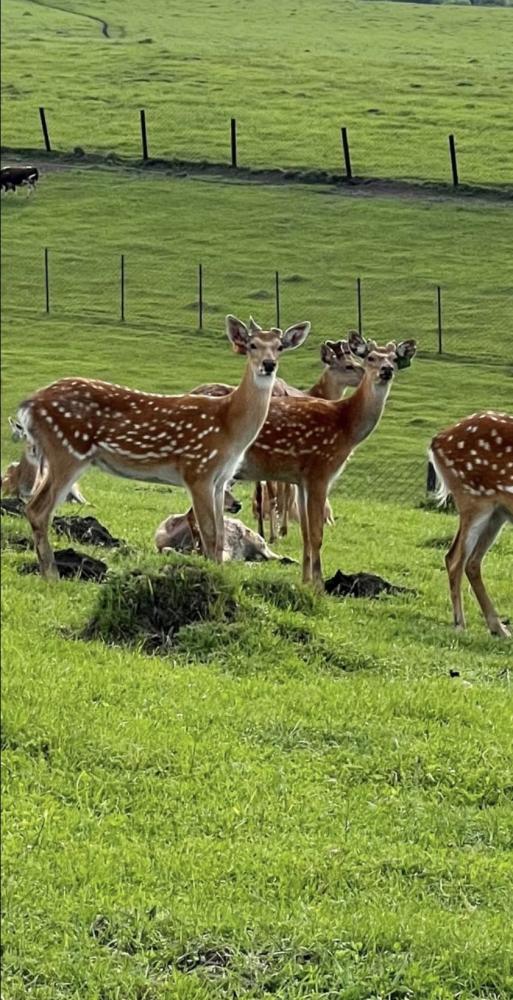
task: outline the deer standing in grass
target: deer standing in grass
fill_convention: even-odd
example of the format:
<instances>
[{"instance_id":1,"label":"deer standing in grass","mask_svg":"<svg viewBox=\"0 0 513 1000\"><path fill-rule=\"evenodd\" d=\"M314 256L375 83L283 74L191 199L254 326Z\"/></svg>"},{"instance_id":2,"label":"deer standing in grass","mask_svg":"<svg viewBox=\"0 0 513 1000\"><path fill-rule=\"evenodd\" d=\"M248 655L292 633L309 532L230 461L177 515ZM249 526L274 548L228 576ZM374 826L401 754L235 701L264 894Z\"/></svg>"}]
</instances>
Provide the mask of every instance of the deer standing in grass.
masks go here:
<instances>
[{"instance_id":1,"label":"deer standing in grass","mask_svg":"<svg viewBox=\"0 0 513 1000\"><path fill-rule=\"evenodd\" d=\"M501 620L487 593L481 574L482 560L506 523L513 523L513 416L503 413L490 411L474 414L437 435L431 443L430 457L440 482L438 497L441 503L451 494L459 514L459 529L445 558L456 630L465 629L465 619L461 596L462 575L465 571L491 633L503 637L510 637L511 633Z\"/></svg>"},{"instance_id":2,"label":"deer standing in grass","mask_svg":"<svg viewBox=\"0 0 513 1000\"><path fill-rule=\"evenodd\" d=\"M267 418L254 444L247 451L235 478L245 480L273 480L297 484L298 498L303 545L303 582L311 582L322 587L321 551L323 536L325 504L329 490L355 448L373 432L381 417L398 363L396 344L390 344L384 353L372 349L360 363L362 370L362 381L351 397L337 402L311 398L284 397L271 400ZM404 353L410 361L416 351L416 342L410 341L403 344Z\"/></svg>"},{"instance_id":3,"label":"deer standing in grass","mask_svg":"<svg viewBox=\"0 0 513 1000\"><path fill-rule=\"evenodd\" d=\"M326 341L321 345L320 352L325 368L312 388L307 392L292 387L282 379L276 378L271 397L275 398L289 396L304 398L309 396L338 400L346 388L358 386L361 378L361 368L343 341ZM261 482L256 485L253 501L253 511L258 523L259 534L264 538L264 519L267 512L270 522L270 542L276 541L278 534L278 523L282 523L282 535L287 535L287 518L295 497L294 488L289 484L280 484L268 481L263 490ZM219 383L200 385L192 390L192 394L225 395L232 391L234 387ZM333 523L331 508L327 501L325 516L326 523ZM261 329L250 316L249 328L255 331Z\"/></svg>"},{"instance_id":4,"label":"deer standing in grass","mask_svg":"<svg viewBox=\"0 0 513 1000\"><path fill-rule=\"evenodd\" d=\"M28 442L45 460L44 479L26 507L42 575L50 579L58 575L48 535L50 522L56 506L72 484L91 466L124 478L185 486L190 494L205 556L222 562L224 543L223 498L225 489L247 448L256 437L266 417L280 352L300 346L308 334L311 325L306 322L291 327L284 332L275 330L250 333L244 324L231 315L226 318L226 331L235 351L248 357L241 384L228 396L218 398L192 395L170 396L139 391L93 379L66 378L41 389L20 405L16 420Z\"/></svg>"},{"instance_id":5,"label":"deer standing in grass","mask_svg":"<svg viewBox=\"0 0 513 1000\"><path fill-rule=\"evenodd\" d=\"M364 370L353 358L354 353L359 358L364 358L372 350L385 353L394 348L396 352L395 364L398 370L411 365L411 341L404 341L397 345L393 342L381 347L372 340L367 340L354 330L349 332L347 341L326 341L321 347L321 357L326 367L320 378L310 390L301 395L336 401L343 396L346 389L359 385ZM276 526L273 522L271 497L274 491L276 498L276 507L275 520L281 522L280 535L284 538L288 532L288 519L299 520L299 513L297 503L297 490L291 483L266 483L266 491L269 498L268 504L271 524L271 541L276 539ZM335 524L331 505L327 499L324 514L324 523L328 525ZM262 520L261 505L255 504L259 518ZM298 389L291 392L285 392L284 395L298 395Z\"/></svg>"}]
</instances>

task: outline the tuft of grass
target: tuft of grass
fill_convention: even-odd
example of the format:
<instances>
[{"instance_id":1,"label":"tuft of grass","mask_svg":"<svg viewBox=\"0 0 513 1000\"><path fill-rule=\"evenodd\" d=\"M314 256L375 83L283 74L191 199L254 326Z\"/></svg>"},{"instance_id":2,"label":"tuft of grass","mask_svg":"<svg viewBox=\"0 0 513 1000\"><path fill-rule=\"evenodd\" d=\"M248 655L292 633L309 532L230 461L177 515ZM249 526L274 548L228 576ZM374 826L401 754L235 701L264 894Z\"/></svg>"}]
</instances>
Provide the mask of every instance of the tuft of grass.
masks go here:
<instances>
[{"instance_id":1,"label":"tuft of grass","mask_svg":"<svg viewBox=\"0 0 513 1000\"><path fill-rule=\"evenodd\" d=\"M120 570L110 575L105 585L99 592L96 608L83 633L86 639L101 639L108 643L136 644L146 652L166 651L172 646L176 635L182 627L200 622L232 621L237 615L238 604L236 590L225 574L215 567L198 565L178 558L156 570L139 567L131 570Z\"/></svg>"},{"instance_id":2,"label":"tuft of grass","mask_svg":"<svg viewBox=\"0 0 513 1000\"><path fill-rule=\"evenodd\" d=\"M319 610L319 599L316 594L311 588L285 580L275 579L268 577L261 576L245 580L242 585L242 589L246 594L260 598L280 609L296 611L305 614L312 615Z\"/></svg>"}]
</instances>

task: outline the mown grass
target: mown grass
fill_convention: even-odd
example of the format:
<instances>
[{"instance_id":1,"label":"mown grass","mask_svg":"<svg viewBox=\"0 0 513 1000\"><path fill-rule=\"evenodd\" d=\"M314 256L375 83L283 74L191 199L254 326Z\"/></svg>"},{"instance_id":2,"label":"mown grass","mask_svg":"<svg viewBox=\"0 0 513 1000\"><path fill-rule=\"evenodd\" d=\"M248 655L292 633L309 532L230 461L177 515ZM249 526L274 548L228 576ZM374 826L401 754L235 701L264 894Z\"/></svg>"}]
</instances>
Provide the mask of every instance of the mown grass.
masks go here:
<instances>
[{"instance_id":1,"label":"mown grass","mask_svg":"<svg viewBox=\"0 0 513 1000\"><path fill-rule=\"evenodd\" d=\"M507 260L513 229L510 207L423 200L417 202L323 197L311 189L292 191L141 176L100 170L75 170L45 174L35 197L5 197L2 201L4 345L3 427L19 401L34 387L75 371L159 391L181 392L208 380L238 381L242 364L230 351L223 332L225 313L254 314L259 323L275 323L274 267L281 273L281 321L284 326L307 317L313 329L305 348L284 358L280 372L293 383L308 388L319 373L319 344L327 337L338 338L356 323L354 275L362 275L364 330L381 341L416 336L422 357L396 379L384 421L346 471L339 487L353 495L418 503L424 497L425 455L430 438L445 423L481 407L511 408L511 378L513 311ZM446 362L435 360L436 338L435 283L443 282ZM198 334L196 271L198 259L204 266L205 329ZM126 251L126 324L119 323L119 251ZM50 317L44 315L43 243L50 247ZM476 242L489 248L485 255L475 253ZM480 363L457 364L458 355ZM6 457L16 452L5 438Z\"/></svg>"},{"instance_id":2,"label":"mown grass","mask_svg":"<svg viewBox=\"0 0 513 1000\"><path fill-rule=\"evenodd\" d=\"M17 571L33 555L8 546L3 550L3 995L15 1000L200 1000L241 997L450 1000L506 1000L513 992L511 921L511 645L489 637L474 602L466 596L469 632L453 634L442 555L457 519L410 506L422 490L426 444L440 426L479 407L511 408L511 313L507 264L511 212L477 204L367 202L288 192L92 171L46 175L35 198L2 200L4 250L2 443L4 462L18 451L8 437L6 416L32 388L66 374L93 375L157 390L180 391L205 380L236 381L242 369L221 332L225 310L273 321L272 278L276 265L284 276L282 320L312 319L314 332L305 348L283 360L282 375L307 386L318 371L318 344L354 324L353 276L364 273L364 324L379 338L417 334L422 350L411 369L398 376L382 424L350 464L332 498L338 522L325 533L325 572L369 570L418 593L375 601L311 598L298 585L298 566L227 566L222 571L239 608L235 618L190 624L176 633L165 656L143 654L140 643L84 641L83 634L106 592L98 585L64 581L54 587ZM89 474L82 483L94 514L129 545L128 551L87 550L105 559L117 574L163 566L151 552L154 529L166 513L186 508L183 493ZM451 361L434 360L431 303L420 292L443 272L450 288ZM507 530L486 561L486 578L502 615L511 614L513 533ZM200 257L206 266L207 327L202 336L195 329L194 267ZM127 323L115 321L118 252L127 251ZM41 247L52 247L52 314L42 314ZM465 365L456 358L464 334L480 360ZM300 547L297 525L279 549L297 559ZM3 517L3 535L27 535L24 523ZM249 487L241 487L244 520L251 523ZM378 503L377 496L393 496L399 482L402 505ZM30 5L33 17L62 16Z\"/></svg>"},{"instance_id":3,"label":"mown grass","mask_svg":"<svg viewBox=\"0 0 513 1000\"><path fill-rule=\"evenodd\" d=\"M317 599L307 614L282 607L280 591L297 581L297 568L226 567L226 578L242 601L239 622L190 626L165 657L148 657L134 649L75 639L95 609L102 587L74 582L50 587L15 572L27 554L3 554L4 752L4 981L8 997L67 998L257 996L302 997L506 997L510 994L511 789L509 649L487 636L475 608L469 601L469 635L457 638L450 627L441 549L424 543L452 532L454 517L390 507L335 501L339 524L328 534L329 563L351 569L368 568L418 589L418 597L363 601ZM162 564L142 553L147 529L170 504L162 489L125 490L114 484L111 490L94 489L95 513L142 554L106 556L115 568ZM511 533L489 556L486 574L501 609L511 606ZM285 548L297 553L297 528Z\"/></svg>"},{"instance_id":4,"label":"mown grass","mask_svg":"<svg viewBox=\"0 0 513 1000\"><path fill-rule=\"evenodd\" d=\"M354 172L368 176L450 179L447 135L456 133L461 179L473 183L509 183L513 146L504 96L511 90L510 10L326 0L284 0L277 5L267 0L197 4L157 2L145 7L116 0L93 0L86 6L70 0L56 9L22 0L2 5L4 83L2 101L4 144L24 147L42 144L37 108L45 105L54 148L104 149L132 155L140 151L139 108L146 107L151 155L229 161L229 118L239 119L239 162L252 165L341 167L340 125L349 127ZM107 20L112 38L103 37L100 25L87 14Z\"/></svg>"}]
</instances>

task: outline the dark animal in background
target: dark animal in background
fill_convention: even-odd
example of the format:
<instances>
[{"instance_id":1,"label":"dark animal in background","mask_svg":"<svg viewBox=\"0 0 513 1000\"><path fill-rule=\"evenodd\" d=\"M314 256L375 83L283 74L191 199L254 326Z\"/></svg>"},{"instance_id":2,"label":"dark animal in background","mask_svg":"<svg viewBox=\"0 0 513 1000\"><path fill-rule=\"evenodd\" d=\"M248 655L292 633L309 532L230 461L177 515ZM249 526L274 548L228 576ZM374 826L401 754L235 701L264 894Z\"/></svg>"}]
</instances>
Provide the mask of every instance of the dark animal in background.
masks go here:
<instances>
[{"instance_id":1,"label":"dark animal in background","mask_svg":"<svg viewBox=\"0 0 513 1000\"><path fill-rule=\"evenodd\" d=\"M16 192L17 187L27 186L29 195L35 189L35 185L39 178L39 172L36 166L6 166L1 169L0 174L0 188L7 192L10 191Z\"/></svg>"}]
</instances>

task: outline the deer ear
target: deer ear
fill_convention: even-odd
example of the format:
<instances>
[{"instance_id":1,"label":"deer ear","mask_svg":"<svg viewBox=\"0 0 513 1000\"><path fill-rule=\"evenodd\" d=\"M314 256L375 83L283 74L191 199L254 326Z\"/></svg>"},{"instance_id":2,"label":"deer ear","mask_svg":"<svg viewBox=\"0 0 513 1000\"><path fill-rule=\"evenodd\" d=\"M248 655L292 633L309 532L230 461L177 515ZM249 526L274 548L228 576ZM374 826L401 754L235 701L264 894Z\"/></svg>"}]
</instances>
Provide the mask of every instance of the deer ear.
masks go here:
<instances>
[{"instance_id":1,"label":"deer ear","mask_svg":"<svg viewBox=\"0 0 513 1000\"><path fill-rule=\"evenodd\" d=\"M235 352L241 354L246 354L250 338L249 332L244 323L232 315L226 315L226 333L232 344Z\"/></svg>"},{"instance_id":2,"label":"deer ear","mask_svg":"<svg viewBox=\"0 0 513 1000\"><path fill-rule=\"evenodd\" d=\"M290 327L282 334L282 346L284 350L294 349L300 346L305 340L310 332L311 326L310 322L306 321Z\"/></svg>"},{"instance_id":3,"label":"deer ear","mask_svg":"<svg viewBox=\"0 0 513 1000\"><path fill-rule=\"evenodd\" d=\"M353 353L360 357L366 357L370 349L369 342L364 339L359 332L355 330L348 331L348 338L347 342L352 353Z\"/></svg>"},{"instance_id":4,"label":"deer ear","mask_svg":"<svg viewBox=\"0 0 513 1000\"><path fill-rule=\"evenodd\" d=\"M415 340L411 339L403 341L397 345L395 349L396 353L396 364L399 371L410 366L412 358L415 356L417 349L417 345Z\"/></svg>"},{"instance_id":5,"label":"deer ear","mask_svg":"<svg viewBox=\"0 0 513 1000\"><path fill-rule=\"evenodd\" d=\"M254 333L261 332L262 331L262 327L257 324L254 320L252 316L250 316L249 321L248 328L249 332L253 334Z\"/></svg>"},{"instance_id":6,"label":"deer ear","mask_svg":"<svg viewBox=\"0 0 513 1000\"><path fill-rule=\"evenodd\" d=\"M328 366L332 364L336 356L336 354L332 346L332 342L327 341L321 344L320 351L321 361Z\"/></svg>"}]
</instances>

